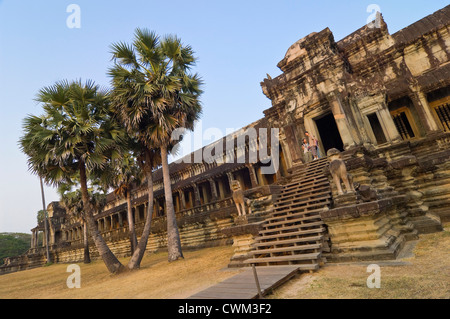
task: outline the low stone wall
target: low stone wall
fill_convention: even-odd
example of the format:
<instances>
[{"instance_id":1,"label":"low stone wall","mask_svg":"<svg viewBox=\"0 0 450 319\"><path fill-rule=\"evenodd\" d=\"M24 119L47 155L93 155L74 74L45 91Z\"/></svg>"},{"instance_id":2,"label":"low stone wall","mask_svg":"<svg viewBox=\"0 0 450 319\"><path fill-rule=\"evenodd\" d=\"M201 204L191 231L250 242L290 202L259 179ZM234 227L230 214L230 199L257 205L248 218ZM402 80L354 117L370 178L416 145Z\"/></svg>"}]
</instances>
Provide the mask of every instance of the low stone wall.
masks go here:
<instances>
[{"instance_id":1,"label":"low stone wall","mask_svg":"<svg viewBox=\"0 0 450 319\"><path fill-rule=\"evenodd\" d=\"M376 200L369 202L361 202L332 209L321 213L321 217L328 227L328 230L331 241L331 253L326 255L327 260L334 262L391 259L395 259L405 241L417 238L417 232L412 224L407 222L405 215L405 208L406 196L397 196L392 198Z\"/></svg>"},{"instance_id":2,"label":"low stone wall","mask_svg":"<svg viewBox=\"0 0 450 319\"><path fill-rule=\"evenodd\" d=\"M179 229L182 249L195 249L233 244L233 237L222 230L234 226L237 215L237 211L232 199L228 198L176 213L177 222ZM264 216L272 211L274 201L280 189L278 185L258 187L245 191L245 196L252 200L253 215ZM72 263L83 262L84 252L82 239L73 241L61 243L51 248L51 259L57 263ZM0 274L12 272L45 265L44 248L38 248L32 253L11 258L9 265L0 267ZM111 250L118 257L130 257L130 245L127 227L101 232ZM167 245L167 221L165 217L159 217L152 220L152 232L149 238L146 251L150 253L166 249ZM94 243L90 239L90 255L92 260L100 258ZM135 225L138 238L142 232L144 223L140 222Z\"/></svg>"},{"instance_id":3,"label":"low stone wall","mask_svg":"<svg viewBox=\"0 0 450 319\"><path fill-rule=\"evenodd\" d=\"M442 221L447 220L450 215L450 143L445 142L449 139L449 133L445 133L414 142L406 142L382 148L369 150L362 147L352 149L342 153L348 171L354 184L358 187L355 193L350 193L344 196L338 194L329 172L325 168L325 174L328 174L332 188L333 204L328 211L324 211L321 215L329 231L330 239L331 253L325 257L330 261L347 261L389 259L395 259L404 242L416 238L418 233L428 233L442 230ZM363 189L369 192L371 198L361 198Z\"/></svg>"}]
</instances>

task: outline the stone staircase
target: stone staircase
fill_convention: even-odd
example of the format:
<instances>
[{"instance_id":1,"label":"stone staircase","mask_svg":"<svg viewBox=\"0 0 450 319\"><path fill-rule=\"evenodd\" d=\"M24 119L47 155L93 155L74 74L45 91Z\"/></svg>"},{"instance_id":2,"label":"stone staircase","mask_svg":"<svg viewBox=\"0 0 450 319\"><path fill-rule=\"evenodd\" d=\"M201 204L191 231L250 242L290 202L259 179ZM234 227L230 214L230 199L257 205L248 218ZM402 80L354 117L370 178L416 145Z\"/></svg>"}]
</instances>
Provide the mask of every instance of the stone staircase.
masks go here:
<instances>
[{"instance_id":1,"label":"stone staircase","mask_svg":"<svg viewBox=\"0 0 450 319\"><path fill-rule=\"evenodd\" d=\"M328 165L327 158L323 158L304 165L301 165L294 169L289 183L285 185L275 204L274 210L265 222L254 245L254 250L249 253L253 256L246 260L245 264L253 264L257 266L296 265L301 270L316 271L324 260L322 254L329 251L327 230L320 216L320 212L331 204L331 188L327 177L323 173L323 168Z\"/></svg>"}]
</instances>

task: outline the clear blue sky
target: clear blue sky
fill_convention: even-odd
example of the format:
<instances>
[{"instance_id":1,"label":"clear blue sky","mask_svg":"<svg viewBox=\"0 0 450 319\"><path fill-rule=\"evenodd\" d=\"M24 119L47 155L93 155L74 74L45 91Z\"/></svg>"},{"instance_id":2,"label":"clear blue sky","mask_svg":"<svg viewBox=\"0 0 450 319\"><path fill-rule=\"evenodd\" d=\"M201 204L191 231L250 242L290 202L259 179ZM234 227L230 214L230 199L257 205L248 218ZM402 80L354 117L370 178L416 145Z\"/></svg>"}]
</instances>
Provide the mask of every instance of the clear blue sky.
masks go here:
<instances>
[{"instance_id":1,"label":"clear blue sky","mask_svg":"<svg viewBox=\"0 0 450 319\"><path fill-rule=\"evenodd\" d=\"M205 81L205 92L202 98L204 109L202 128L216 127L225 132L225 128L239 128L261 118L264 110L270 107L270 101L262 94L260 83L268 72L273 78L281 73L276 66L283 57L290 45L312 32L317 32L329 27L334 34L335 40L339 40L364 25L369 14L366 10L371 3L378 4L392 34L396 31L447 5L449 1L398 1L364 0L345 1L263 0L147 1L130 0L126 1L42 0L0 0L0 137L1 141L0 172L0 232L29 232L36 224L36 212L42 208L38 178L28 172L25 156L19 151L18 140L22 133L22 119L28 114L41 114L40 107L32 100L39 89L62 79L92 79L104 86L110 84L105 72L111 64L110 60L109 45L116 41L131 41L135 27L148 28L162 35L167 33L176 34L193 47L199 59L196 69ZM66 20L70 14L65 11L72 2L81 8L81 29L71 29L66 26ZM46 188L46 204L58 199L53 189Z\"/></svg>"}]
</instances>

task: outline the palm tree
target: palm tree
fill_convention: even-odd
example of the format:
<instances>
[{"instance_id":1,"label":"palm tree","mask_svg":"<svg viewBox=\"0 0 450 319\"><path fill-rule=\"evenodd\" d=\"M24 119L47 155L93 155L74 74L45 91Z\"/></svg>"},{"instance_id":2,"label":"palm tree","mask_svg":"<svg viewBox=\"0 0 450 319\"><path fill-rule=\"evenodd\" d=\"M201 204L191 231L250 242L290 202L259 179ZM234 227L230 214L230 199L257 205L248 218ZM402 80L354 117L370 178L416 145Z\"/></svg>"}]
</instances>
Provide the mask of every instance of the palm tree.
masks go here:
<instances>
[{"instance_id":1,"label":"palm tree","mask_svg":"<svg viewBox=\"0 0 450 319\"><path fill-rule=\"evenodd\" d=\"M60 184L58 187L58 192L60 196L60 202L62 206L65 209L67 214L72 217L79 221L83 227L84 258L83 262L86 264L91 262L89 250L88 232L86 220L83 215L83 211L84 211L82 202L81 193L79 190L71 191L72 186L67 184Z\"/></svg>"},{"instance_id":2,"label":"palm tree","mask_svg":"<svg viewBox=\"0 0 450 319\"><path fill-rule=\"evenodd\" d=\"M131 254L133 254L137 247L137 239L132 209L131 194L133 188L138 186L143 182L142 171L139 166L135 157L130 153L125 153L122 157L114 163L106 182L108 182L115 188L113 193L117 196L121 196L125 198L127 203L127 214L131 248Z\"/></svg>"},{"instance_id":3,"label":"palm tree","mask_svg":"<svg viewBox=\"0 0 450 319\"><path fill-rule=\"evenodd\" d=\"M107 92L103 90L92 81L88 81L84 84L79 81L70 82L60 81L53 85L40 90L36 98L37 102L43 103L44 115L39 117L31 114L24 119L24 134L20 140L20 146L22 150L28 157L29 170L43 178L46 183L57 186L62 183L72 184L74 177L78 176L80 185L84 211L89 231L100 255L108 269L112 273L120 272L124 267L110 250L97 228L94 217L94 211L88 190L88 181L90 172L96 169L101 169L112 159L120 157L117 150L121 142L121 130L111 118L110 105Z\"/></svg>"},{"instance_id":4,"label":"palm tree","mask_svg":"<svg viewBox=\"0 0 450 319\"><path fill-rule=\"evenodd\" d=\"M141 169L144 173L147 185L148 197L148 204L146 220L144 226L141 236L136 249L127 265L128 269L132 270L140 268L140 264L144 255L148 241L151 231L151 226L153 211L153 202L154 198L153 189L153 179L152 174L153 168L157 167L160 162L160 158L158 153L154 149L150 150L144 149L144 152L141 152L137 159L139 165Z\"/></svg>"},{"instance_id":5,"label":"palm tree","mask_svg":"<svg viewBox=\"0 0 450 319\"><path fill-rule=\"evenodd\" d=\"M80 189L78 188L72 191L72 188L77 186L77 184L70 185L65 183L63 183L58 186L58 193L60 196L60 203L65 209L67 214L71 217L80 222L83 227L84 258L83 262L86 264L91 262L90 256L89 243L88 227ZM106 204L106 194L96 191L92 187L89 190L89 199L92 206L97 213L99 213L103 209Z\"/></svg>"},{"instance_id":6,"label":"palm tree","mask_svg":"<svg viewBox=\"0 0 450 319\"><path fill-rule=\"evenodd\" d=\"M47 263L51 263L49 248L49 229L48 231L49 225L48 216L46 207L45 203L45 199L43 183L42 178L40 178L40 183L42 202L43 206L44 220L44 235L46 246L46 261Z\"/></svg>"},{"instance_id":7,"label":"palm tree","mask_svg":"<svg viewBox=\"0 0 450 319\"><path fill-rule=\"evenodd\" d=\"M112 78L112 102L120 119L129 133L137 139L148 152L153 149L159 149L161 158L166 206L169 262L183 257L180 238L175 216L172 193L168 160L168 155L175 142L171 137L175 130L182 128L193 129L194 122L198 119L201 113L201 107L199 99L202 92L200 88L202 82L198 74L190 74L189 70L195 63L195 59L191 46L181 44L181 40L174 36L167 36L161 39L154 33L144 29L135 29L135 39L132 45L120 42L112 45L112 50L114 66L109 70L109 74Z\"/></svg>"}]
</instances>

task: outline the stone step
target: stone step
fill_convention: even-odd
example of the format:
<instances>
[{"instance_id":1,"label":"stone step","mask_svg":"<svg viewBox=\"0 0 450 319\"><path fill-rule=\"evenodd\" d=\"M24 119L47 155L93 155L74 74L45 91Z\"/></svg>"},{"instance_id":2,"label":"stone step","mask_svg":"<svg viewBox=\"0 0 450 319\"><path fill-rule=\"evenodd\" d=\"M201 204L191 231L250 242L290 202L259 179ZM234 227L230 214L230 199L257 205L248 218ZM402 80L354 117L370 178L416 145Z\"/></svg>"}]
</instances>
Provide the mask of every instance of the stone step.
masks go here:
<instances>
[{"instance_id":1,"label":"stone step","mask_svg":"<svg viewBox=\"0 0 450 319\"><path fill-rule=\"evenodd\" d=\"M294 245L287 247L272 248L256 250L250 252L251 255L261 255L274 253L291 252L295 251L314 250L321 249L322 245L320 244L307 244L305 245Z\"/></svg>"},{"instance_id":2,"label":"stone step","mask_svg":"<svg viewBox=\"0 0 450 319\"><path fill-rule=\"evenodd\" d=\"M254 247L258 249L258 248L263 247L278 247L284 245L292 245L309 242L310 243L320 243L324 239L324 235L322 233L321 235L305 237L301 238L289 239L275 241L263 242L257 242L253 244Z\"/></svg>"},{"instance_id":3,"label":"stone step","mask_svg":"<svg viewBox=\"0 0 450 319\"><path fill-rule=\"evenodd\" d=\"M327 179L324 181L316 183L313 183L307 187L303 186L304 187L299 186L295 188L293 188L287 191L285 190L279 193L279 200L281 200L290 196L294 195L301 194L306 191L321 188L330 188L330 185Z\"/></svg>"},{"instance_id":4,"label":"stone step","mask_svg":"<svg viewBox=\"0 0 450 319\"><path fill-rule=\"evenodd\" d=\"M287 239L290 237L294 237L300 238L297 236L302 236L314 234L322 234L325 230L325 228L321 227L317 227L317 228L305 230L295 231L286 233L270 235L266 235L260 236L255 239L256 242L269 241L280 240L280 238L283 239Z\"/></svg>"},{"instance_id":5,"label":"stone step","mask_svg":"<svg viewBox=\"0 0 450 319\"><path fill-rule=\"evenodd\" d=\"M272 263L270 262L283 262L304 261L313 261L317 260L321 258L321 253L313 253L309 254L299 254L282 256L270 257L255 258L251 258L245 261L244 262L244 263L249 264Z\"/></svg>"},{"instance_id":6,"label":"stone step","mask_svg":"<svg viewBox=\"0 0 450 319\"><path fill-rule=\"evenodd\" d=\"M292 201L289 203L285 203L279 204L273 208L277 211L281 211L287 208L292 210L294 208L300 206L318 206L316 205L318 202L325 201L331 198L331 194L328 192L322 192L322 193L311 195L300 200L294 201L296 202Z\"/></svg>"},{"instance_id":7,"label":"stone step","mask_svg":"<svg viewBox=\"0 0 450 319\"><path fill-rule=\"evenodd\" d=\"M271 223L272 222L266 223L263 227L263 229L269 229L269 227L282 227L288 224L303 223L301 222L312 220L321 220L319 213L315 213L315 214L309 216L305 216L305 213L301 213L303 214L298 214L298 218L297 218L275 222Z\"/></svg>"},{"instance_id":8,"label":"stone step","mask_svg":"<svg viewBox=\"0 0 450 319\"><path fill-rule=\"evenodd\" d=\"M310 187L307 187L300 189L284 194L280 194L280 195L277 202L278 203L284 202L291 199L299 199L309 194L328 192L331 192L330 186L327 182L327 184L318 185L314 185Z\"/></svg>"},{"instance_id":9,"label":"stone step","mask_svg":"<svg viewBox=\"0 0 450 319\"><path fill-rule=\"evenodd\" d=\"M286 209L274 211L272 214L273 218L278 217L283 217L295 214L298 212L319 212L323 210L324 206L329 206L327 205L331 203L330 199L326 201L320 202L318 203L300 206L288 208ZM269 219L272 220L272 218Z\"/></svg>"},{"instance_id":10,"label":"stone step","mask_svg":"<svg viewBox=\"0 0 450 319\"><path fill-rule=\"evenodd\" d=\"M328 181L328 179L322 175L323 176L313 176L296 181L292 181L288 184L284 186L282 193L286 192L290 190L299 188L307 186L315 183L319 183L324 181Z\"/></svg>"},{"instance_id":11,"label":"stone step","mask_svg":"<svg viewBox=\"0 0 450 319\"><path fill-rule=\"evenodd\" d=\"M298 264L312 271L318 269L324 247L323 242L326 229L320 215L323 208L331 203L331 189L328 179L323 173L323 169L327 164L327 159L323 159L302 165L293 169L289 183L284 186L274 206L274 210L266 220L253 245L252 246L256 249L249 254L254 257L244 262L248 264L264 264L269 266L277 264Z\"/></svg>"},{"instance_id":12,"label":"stone step","mask_svg":"<svg viewBox=\"0 0 450 319\"><path fill-rule=\"evenodd\" d=\"M258 233L261 235L264 235L277 232L280 232L280 234L284 234L283 231L287 231L295 229L299 229L300 230L309 227L321 226L324 225L323 221L321 220L319 221L301 224L297 224L289 226L278 227L271 229L262 230Z\"/></svg>"}]
</instances>

